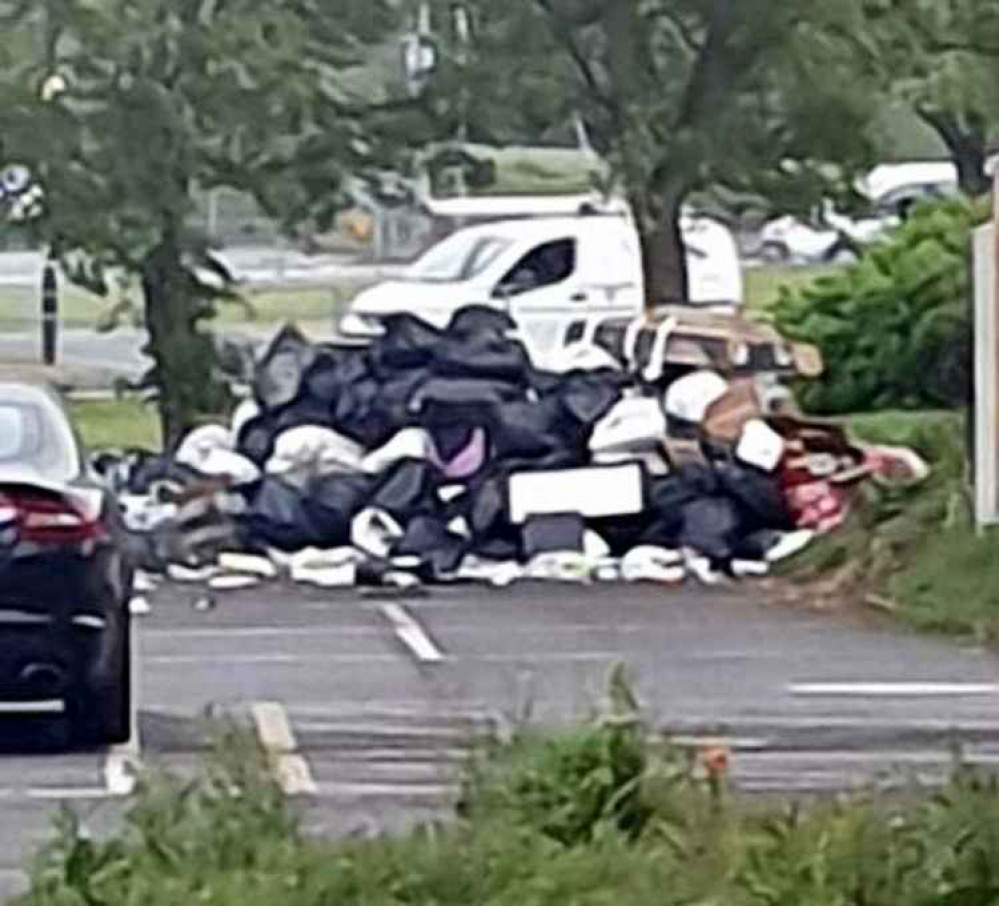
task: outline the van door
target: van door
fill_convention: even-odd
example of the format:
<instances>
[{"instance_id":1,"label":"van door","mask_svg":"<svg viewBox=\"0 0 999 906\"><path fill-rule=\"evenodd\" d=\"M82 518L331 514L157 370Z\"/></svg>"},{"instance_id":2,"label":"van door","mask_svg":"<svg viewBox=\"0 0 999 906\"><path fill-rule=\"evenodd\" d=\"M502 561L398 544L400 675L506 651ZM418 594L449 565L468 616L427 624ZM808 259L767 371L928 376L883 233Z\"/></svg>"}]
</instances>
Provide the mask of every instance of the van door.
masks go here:
<instances>
[{"instance_id":1,"label":"van door","mask_svg":"<svg viewBox=\"0 0 999 906\"><path fill-rule=\"evenodd\" d=\"M643 276L640 245L637 234L629 222L619 217L595 217L581 220L580 237L581 252L579 270L580 290L574 299L573 314L577 317L584 314L602 319L609 317L626 317L640 314L644 307Z\"/></svg>"},{"instance_id":2,"label":"van door","mask_svg":"<svg viewBox=\"0 0 999 906\"><path fill-rule=\"evenodd\" d=\"M494 297L505 301L510 313L520 328L523 338L535 361L540 362L555 348L572 308L583 293L579 280L579 242L576 236L568 235L538 244L525 253L502 277L493 291Z\"/></svg>"}]
</instances>

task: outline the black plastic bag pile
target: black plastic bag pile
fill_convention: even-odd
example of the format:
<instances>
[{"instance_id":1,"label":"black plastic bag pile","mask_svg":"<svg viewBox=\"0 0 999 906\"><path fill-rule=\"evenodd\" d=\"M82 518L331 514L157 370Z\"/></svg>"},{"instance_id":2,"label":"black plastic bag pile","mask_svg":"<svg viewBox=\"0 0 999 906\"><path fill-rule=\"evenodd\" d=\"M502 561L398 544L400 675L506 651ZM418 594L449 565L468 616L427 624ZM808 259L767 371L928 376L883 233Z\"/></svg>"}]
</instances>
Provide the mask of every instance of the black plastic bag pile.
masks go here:
<instances>
[{"instance_id":1,"label":"black plastic bag pile","mask_svg":"<svg viewBox=\"0 0 999 906\"><path fill-rule=\"evenodd\" d=\"M517 474L593 468L590 440L597 425L627 396L660 397L662 388L644 386L641 377L611 368L555 373L535 368L507 315L487 308L464 308L443 331L404 313L384 319L385 334L364 348L315 345L288 327L275 338L256 367L253 414L235 424L225 462L238 460L241 468L200 466L190 455L132 463L106 456L99 466L130 502L148 499L152 475L172 487L173 501L159 508L155 527L132 520L137 534L182 533L177 516L199 496L211 496L224 525L204 547L160 543L158 551L183 550L188 566L212 560L222 549L267 555L352 548L365 563L383 565L379 575L404 571L430 582L489 575L490 566L515 564L527 577L621 576L613 567L635 551L683 551L702 560L705 573L729 572L740 561L762 562L782 533L794 529L776 478L714 447L703 463L675 467L657 476L642 469L642 507L588 518L580 512L540 512L516 522L510 514L510 478ZM658 574L654 556L647 569L630 569L627 577L655 579ZM288 456L292 438L307 438L308 454ZM145 566L157 566L157 556L147 555ZM579 486L580 499L597 489ZM585 473L599 483L599 471Z\"/></svg>"}]
</instances>

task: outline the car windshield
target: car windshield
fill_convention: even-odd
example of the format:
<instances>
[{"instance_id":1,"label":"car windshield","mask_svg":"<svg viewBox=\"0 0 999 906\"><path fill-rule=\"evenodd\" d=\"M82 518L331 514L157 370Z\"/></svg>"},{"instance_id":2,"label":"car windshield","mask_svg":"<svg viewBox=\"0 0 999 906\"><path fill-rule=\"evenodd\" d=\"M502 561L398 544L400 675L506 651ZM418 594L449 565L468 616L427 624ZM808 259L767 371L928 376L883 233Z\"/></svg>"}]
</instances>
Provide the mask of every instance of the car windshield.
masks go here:
<instances>
[{"instance_id":1,"label":"car windshield","mask_svg":"<svg viewBox=\"0 0 999 906\"><path fill-rule=\"evenodd\" d=\"M52 483L66 483L79 475L81 458L75 437L60 408L43 392L32 388L0 388L0 474L24 471Z\"/></svg>"},{"instance_id":2,"label":"car windshield","mask_svg":"<svg viewBox=\"0 0 999 906\"><path fill-rule=\"evenodd\" d=\"M466 281L479 275L509 247L511 241L494 236L478 234L457 233L432 248L410 268L408 278L421 282L440 283Z\"/></svg>"}]
</instances>

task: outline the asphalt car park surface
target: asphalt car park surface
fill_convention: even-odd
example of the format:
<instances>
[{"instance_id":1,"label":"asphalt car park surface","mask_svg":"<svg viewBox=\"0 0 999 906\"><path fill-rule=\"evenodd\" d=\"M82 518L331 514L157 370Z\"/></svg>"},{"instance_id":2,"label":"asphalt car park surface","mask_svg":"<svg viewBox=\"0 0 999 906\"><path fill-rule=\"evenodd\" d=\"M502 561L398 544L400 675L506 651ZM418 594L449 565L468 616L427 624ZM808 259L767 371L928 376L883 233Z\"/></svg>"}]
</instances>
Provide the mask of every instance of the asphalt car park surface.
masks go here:
<instances>
[{"instance_id":1,"label":"asphalt car park surface","mask_svg":"<svg viewBox=\"0 0 999 906\"><path fill-rule=\"evenodd\" d=\"M183 774L196 770L206 753L206 715L228 713L246 722L269 751L277 782L302 805L304 824L316 833L376 833L447 813L458 792L462 766L484 739L501 739L521 721L557 725L587 717L599 707L611 667L628 664L650 723L694 746L721 738L733 747L732 780L749 792L840 790L869 783L891 768L919 781L937 781L948 771L954 739L960 739L970 760L990 765L999 751L999 661L987 652L764 604L752 590L524 585L501 591L468 586L438 589L423 598L397 599L273 586L216 596L206 610L203 593L194 587L166 586L151 597L151 614L135 620L136 731L127 745L103 752L63 752L57 724L5 716L0 759L0 889L8 893L23 886L25 861L51 834L51 821L61 803L69 804L95 834L115 825L129 800L135 769L165 769Z\"/></svg>"}]
</instances>

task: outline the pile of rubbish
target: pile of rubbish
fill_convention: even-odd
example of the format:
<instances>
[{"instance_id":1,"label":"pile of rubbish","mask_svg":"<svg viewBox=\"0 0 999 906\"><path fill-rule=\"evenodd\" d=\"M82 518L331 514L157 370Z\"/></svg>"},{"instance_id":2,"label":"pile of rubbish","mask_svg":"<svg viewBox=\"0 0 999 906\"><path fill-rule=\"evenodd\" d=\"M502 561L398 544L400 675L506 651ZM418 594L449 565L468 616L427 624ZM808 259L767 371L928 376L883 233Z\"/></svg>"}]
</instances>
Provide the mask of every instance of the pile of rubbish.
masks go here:
<instances>
[{"instance_id":1,"label":"pile of rubbish","mask_svg":"<svg viewBox=\"0 0 999 906\"><path fill-rule=\"evenodd\" d=\"M925 478L927 467L909 451L858 447L836 428L799 418L770 381L700 369L666 377L662 367L631 367L595 344L574 344L554 371L535 367L507 314L479 306L460 310L443 331L407 314L385 318L383 336L364 348L312 344L291 327L280 331L256 364L251 398L240 404L230 424L199 427L168 457L142 451L106 452L95 457L95 466L119 494L135 555L143 569L225 590L283 577L328 589L362 584L404 586L474 580L502 586L518 580L684 582L690 575L704 582L766 573L772 564L841 524L848 513L852 488L868 479L907 483Z\"/></svg>"}]
</instances>

